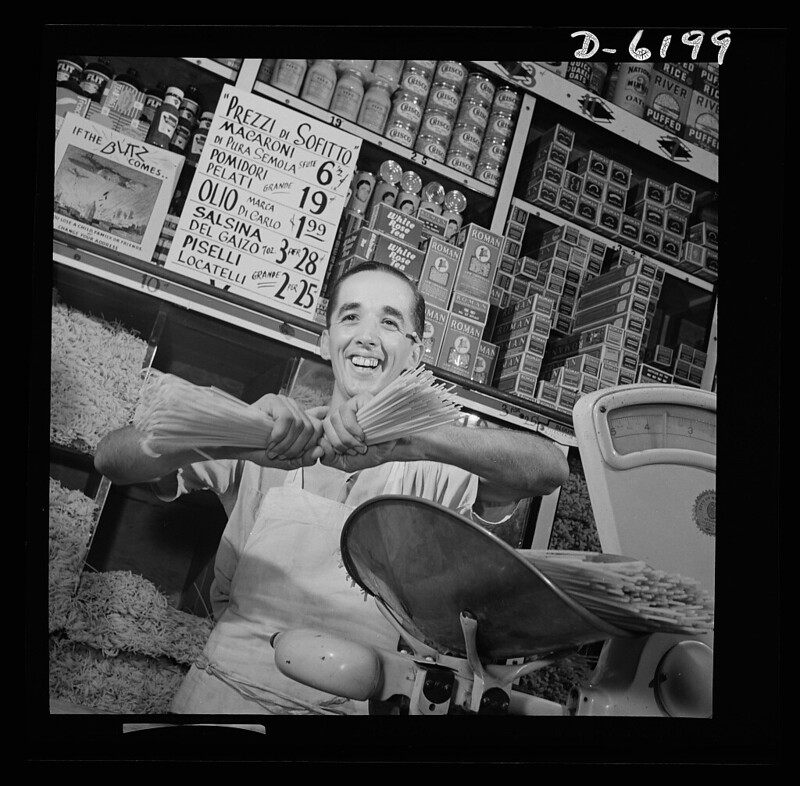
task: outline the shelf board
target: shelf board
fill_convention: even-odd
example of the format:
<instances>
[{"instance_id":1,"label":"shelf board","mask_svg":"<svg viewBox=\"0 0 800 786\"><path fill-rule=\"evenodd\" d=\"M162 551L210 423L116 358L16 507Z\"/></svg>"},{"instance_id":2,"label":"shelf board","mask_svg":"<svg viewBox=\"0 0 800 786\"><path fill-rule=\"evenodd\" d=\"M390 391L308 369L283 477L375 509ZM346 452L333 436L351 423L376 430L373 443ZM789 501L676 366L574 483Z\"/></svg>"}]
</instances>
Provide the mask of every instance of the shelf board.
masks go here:
<instances>
[{"instance_id":1,"label":"shelf board","mask_svg":"<svg viewBox=\"0 0 800 786\"><path fill-rule=\"evenodd\" d=\"M194 281L154 264L125 259L115 259L84 248L70 246L56 239L53 246L54 262L166 301L228 322L311 353L318 354L317 344L324 325L304 321L292 315L282 314L262 304L252 303L229 293L214 292L214 287Z\"/></svg>"},{"instance_id":2,"label":"shelf board","mask_svg":"<svg viewBox=\"0 0 800 786\"><path fill-rule=\"evenodd\" d=\"M572 222L567 218L550 212L543 208L516 197L512 201L512 206L524 211L530 215L556 225L562 225L569 224L576 227L582 233L615 249L623 249L662 268L666 274L710 292L714 292L714 283L707 281L675 267L668 263L649 256L607 236L593 231L579 224Z\"/></svg>"},{"instance_id":3,"label":"shelf board","mask_svg":"<svg viewBox=\"0 0 800 786\"><path fill-rule=\"evenodd\" d=\"M236 81L238 74L238 69L234 69L210 58L197 58L185 57L181 59L231 81Z\"/></svg>"},{"instance_id":4,"label":"shelf board","mask_svg":"<svg viewBox=\"0 0 800 786\"><path fill-rule=\"evenodd\" d=\"M315 118L321 121L355 135L371 145L381 148L393 157L407 160L472 191L493 199L496 195L496 188L431 159L409 148L405 147L369 130L260 81L256 81L253 90L254 94L265 97Z\"/></svg>"},{"instance_id":5,"label":"shelf board","mask_svg":"<svg viewBox=\"0 0 800 786\"><path fill-rule=\"evenodd\" d=\"M603 98L535 63L526 61L523 66L529 70L525 77L533 83L529 85L515 80L497 61L475 61L476 65L519 89L551 102L607 130L632 144L648 151L663 160L691 171L714 182L718 182L718 156L674 135L635 115Z\"/></svg>"}]
</instances>

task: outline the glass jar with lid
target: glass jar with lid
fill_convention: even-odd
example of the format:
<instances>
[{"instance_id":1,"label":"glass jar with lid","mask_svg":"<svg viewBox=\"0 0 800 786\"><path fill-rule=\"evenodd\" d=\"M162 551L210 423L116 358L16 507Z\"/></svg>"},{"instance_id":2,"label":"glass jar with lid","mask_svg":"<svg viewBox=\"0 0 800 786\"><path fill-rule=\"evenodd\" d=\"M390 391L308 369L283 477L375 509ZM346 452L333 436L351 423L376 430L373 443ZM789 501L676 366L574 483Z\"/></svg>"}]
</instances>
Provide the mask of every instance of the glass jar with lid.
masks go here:
<instances>
[{"instance_id":1,"label":"glass jar with lid","mask_svg":"<svg viewBox=\"0 0 800 786\"><path fill-rule=\"evenodd\" d=\"M393 84L381 77L373 77L363 97L357 121L358 125L377 134L383 134L392 106L391 96Z\"/></svg>"},{"instance_id":2,"label":"glass jar with lid","mask_svg":"<svg viewBox=\"0 0 800 786\"><path fill-rule=\"evenodd\" d=\"M308 67L308 61L297 59L278 59L275 64L274 69L270 78L270 85L275 87L294 96L298 96L300 92Z\"/></svg>"},{"instance_id":3,"label":"glass jar with lid","mask_svg":"<svg viewBox=\"0 0 800 786\"><path fill-rule=\"evenodd\" d=\"M335 60L329 59L313 60L305 76L300 96L305 101L325 110L329 109L337 81L337 75Z\"/></svg>"},{"instance_id":4,"label":"glass jar with lid","mask_svg":"<svg viewBox=\"0 0 800 786\"><path fill-rule=\"evenodd\" d=\"M339 68L339 74L329 109L333 114L356 123L364 96L364 81L363 72L350 64L354 61L341 61Z\"/></svg>"}]
</instances>

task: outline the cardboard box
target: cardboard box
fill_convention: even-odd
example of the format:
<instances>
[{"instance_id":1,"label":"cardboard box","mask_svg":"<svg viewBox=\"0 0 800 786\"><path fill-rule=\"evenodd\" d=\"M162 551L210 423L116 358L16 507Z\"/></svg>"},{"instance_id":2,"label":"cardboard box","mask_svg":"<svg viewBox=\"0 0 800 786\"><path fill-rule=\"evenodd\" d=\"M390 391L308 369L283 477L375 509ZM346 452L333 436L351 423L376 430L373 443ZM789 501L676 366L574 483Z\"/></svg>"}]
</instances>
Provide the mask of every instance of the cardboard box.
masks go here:
<instances>
[{"instance_id":1,"label":"cardboard box","mask_svg":"<svg viewBox=\"0 0 800 786\"><path fill-rule=\"evenodd\" d=\"M531 400L535 398L539 380L537 375L521 373L509 376L497 381L494 386L500 391L506 393Z\"/></svg>"},{"instance_id":2,"label":"cardboard box","mask_svg":"<svg viewBox=\"0 0 800 786\"><path fill-rule=\"evenodd\" d=\"M573 148L575 139L575 132L568 127L561 124L556 124L539 136L539 146L545 145L552 141L555 141L571 150Z\"/></svg>"},{"instance_id":3,"label":"cardboard box","mask_svg":"<svg viewBox=\"0 0 800 786\"><path fill-rule=\"evenodd\" d=\"M622 219L622 211L607 204L601 204L597 221L598 231L609 234L610 236L615 237L619 235Z\"/></svg>"},{"instance_id":4,"label":"cardboard box","mask_svg":"<svg viewBox=\"0 0 800 786\"><path fill-rule=\"evenodd\" d=\"M606 302L615 300L625 295L633 294L645 298L651 298L653 279L640 275L633 275L612 283L607 286L589 290L584 290L578 299L578 308L584 310Z\"/></svg>"},{"instance_id":5,"label":"cardboard box","mask_svg":"<svg viewBox=\"0 0 800 786\"><path fill-rule=\"evenodd\" d=\"M488 230L476 224L468 224L460 230L456 244L461 250L461 260L454 290L482 299L488 300L492 285L499 262L503 244L503 236Z\"/></svg>"},{"instance_id":6,"label":"cardboard box","mask_svg":"<svg viewBox=\"0 0 800 786\"><path fill-rule=\"evenodd\" d=\"M607 157L593 150L589 150L583 155L578 157L570 163L569 169L578 174L591 174L603 180L609 180L611 171L611 160Z\"/></svg>"},{"instance_id":7,"label":"cardboard box","mask_svg":"<svg viewBox=\"0 0 800 786\"><path fill-rule=\"evenodd\" d=\"M491 384L494 376L496 362L498 354L498 346L485 340L481 340L479 344L478 353L475 365L471 379L476 382L487 385Z\"/></svg>"},{"instance_id":8,"label":"cardboard box","mask_svg":"<svg viewBox=\"0 0 800 786\"><path fill-rule=\"evenodd\" d=\"M645 250L649 254L654 255L661 249L661 241L662 231L648 223L642 221L641 228L640 242L639 247Z\"/></svg>"},{"instance_id":9,"label":"cardboard box","mask_svg":"<svg viewBox=\"0 0 800 786\"><path fill-rule=\"evenodd\" d=\"M628 190L611 182L606 184L605 195L605 203L622 211L626 210Z\"/></svg>"},{"instance_id":10,"label":"cardboard box","mask_svg":"<svg viewBox=\"0 0 800 786\"><path fill-rule=\"evenodd\" d=\"M579 196L576 211L576 220L588 227L595 227L599 215L600 201L584 195Z\"/></svg>"},{"instance_id":11,"label":"cardboard box","mask_svg":"<svg viewBox=\"0 0 800 786\"><path fill-rule=\"evenodd\" d=\"M696 190L677 182L672 184L667 188L666 199L665 203L667 207L675 208L686 213L692 213L694 209L694 205L696 196Z\"/></svg>"},{"instance_id":12,"label":"cardboard box","mask_svg":"<svg viewBox=\"0 0 800 786\"><path fill-rule=\"evenodd\" d=\"M644 383L671 384L675 381L672 374L649 364L640 364L637 371L636 378L636 382Z\"/></svg>"},{"instance_id":13,"label":"cardboard box","mask_svg":"<svg viewBox=\"0 0 800 786\"><path fill-rule=\"evenodd\" d=\"M577 196L582 193L583 187L584 176L580 174L567 170L565 171L561 187Z\"/></svg>"},{"instance_id":14,"label":"cardboard box","mask_svg":"<svg viewBox=\"0 0 800 786\"><path fill-rule=\"evenodd\" d=\"M427 303L445 309L449 308L450 301L460 265L462 250L455 245L431 236L424 247L424 257L418 286Z\"/></svg>"},{"instance_id":15,"label":"cardboard box","mask_svg":"<svg viewBox=\"0 0 800 786\"><path fill-rule=\"evenodd\" d=\"M577 202L578 198L576 194L563 187L558 188L557 204L553 207L553 211L566 217L573 217L577 208Z\"/></svg>"},{"instance_id":16,"label":"cardboard box","mask_svg":"<svg viewBox=\"0 0 800 786\"><path fill-rule=\"evenodd\" d=\"M651 178L647 178L635 184L628 192L628 201L631 205L645 200L656 203L662 207L666 206L667 200L668 189L666 185Z\"/></svg>"},{"instance_id":17,"label":"cardboard box","mask_svg":"<svg viewBox=\"0 0 800 786\"><path fill-rule=\"evenodd\" d=\"M607 182L604 178L587 171L583 180L582 194L586 195L599 201L604 201Z\"/></svg>"},{"instance_id":18,"label":"cardboard box","mask_svg":"<svg viewBox=\"0 0 800 786\"><path fill-rule=\"evenodd\" d=\"M579 309L575 315L573 328L577 331L607 323L642 334L645 328L645 318L648 307L648 298L642 298L632 294L585 309Z\"/></svg>"},{"instance_id":19,"label":"cardboard box","mask_svg":"<svg viewBox=\"0 0 800 786\"><path fill-rule=\"evenodd\" d=\"M423 252L417 247L406 244L393 238L381 235L376 246L373 258L376 261L385 263L403 272L412 282L418 283L424 257Z\"/></svg>"},{"instance_id":20,"label":"cardboard box","mask_svg":"<svg viewBox=\"0 0 800 786\"><path fill-rule=\"evenodd\" d=\"M469 379L474 371L479 346L482 336L484 325L449 313L446 323L441 347L437 363L438 367Z\"/></svg>"},{"instance_id":21,"label":"cardboard box","mask_svg":"<svg viewBox=\"0 0 800 786\"><path fill-rule=\"evenodd\" d=\"M559 386L546 380L542 380L537 383L536 387L535 398L545 404L556 405L558 400Z\"/></svg>"},{"instance_id":22,"label":"cardboard box","mask_svg":"<svg viewBox=\"0 0 800 786\"><path fill-rule=\"evenodd\" d=\"M682 136L687 117L689 105L693 91L690 86L667 75L654 67L645 104L644 120L677 136Z\"/></svg>"},{"instance_id":23,"label":"cardboard box","mask_svg":"<svg viewBox=\"0 0 800 786\"><path fill-rule=\"evenodd\" d=\"M488 320L490 303L488 299L480 299L456 290L453 293L449 309L452 315L466 318L485 326Z\"/></svg>"},{"instance_id":24,"label":"cardboard box","mask_svg":"<svg viewBox=\"0 0 800 786\"><path fill-rule=\"evenodd\" d=\"M425 238L433 236L440 238L446 237L448 221L447 218L426 208L422 208L417 211L416 216L417 220L421 223L422 227L421 231L422 237L420 244L424 243Z\"/></svg>"},{"instance_id":25,"label":"cardboard box","mask_svg":"<svg viewBox=\"0 0 800 786\"><path fill-rule=\"evenodd\" d=\"M533 168L544 162L550 161L564 168L566 168L570 161L571 147L566 146L555 140L552 140L539 146L533 160Z\"/></svg>"},{"instance_id":26,"label":"cardboard box","mask_svg":"<svg viewBox=\"0 0 800 786\"><path fill-rule=\"evenodd\" d=\"M674 62L655 62L653 68L654 72L661 73L684 85L692 86L696 80L698 64L693 62L680 63Z\"/></svg>"},{"instance_id":27,"label":"cardboard box","mask_svg":"<svg viewBox=\"0 0 800 786\"><path fill-rule=\"evenodd\" d=\"M426 303L425 322L422 339L423 349L422 362L429 365L437 365L449 314L447 310Z\"/></svg>"},{"instance_id":28,"label":"cardboard box","mask_svg":"<svg viewBox=\"0 0 800 786\"><path fill-rule=\"evenodd\" d=\"M699 222L689 227L688 234L688 240L699 245L714 249L718 249L718 225L708 222Z\"/></svg>"},{"instance_id":29,"label":"cardboard box","mask_svg":"<svg viewBox=\"0 0 800 786\"><path fill-rule=\"evenodd\" d=\"M497 382L509 377L515 377L521 374L529 375L538 377L542 368L543 358L540 354L528 352L520 352L510 355L501 352L498 357L494 380Z\"/></svg>"},{"instance_id":30,"label":"cardboard box","mask_svg":"<svg viewBox=\"0 0 800 786\"><path fill-rule=\"evenodd\" d=\"M697 90L692 90L688 104L682 137L687 141L703 149L715 154L719 154L719 101Z\"/></svg>"},{"instance_id":31,"label":"cardboard box","mask_svg":"<svg viewBox=\"0 0 800 786\"><path fill-rule=\"evenodd\" d=\"M688 220L687 215L684 211L667 207L665 217L665 231L677 235L682 239L686 236Z\"/></svg>"},{"instance_id":32,"label":"cardboard box","mask_svg":"<svg viewBox=\"0 0 800 786\"><path fill-rule=\"evenodd\" d=\"M648 199L641 199L629 204L628 213L642 222L658 229L663 229L666 215L666 210L662 204Z\"/></svg>"},{"instance_id":33,"label":"cardboard box","mask_svg":"<svg viewBox=\"0 0 800 786\"><path fill-rule=\"evenodd\" d=\"M557 206L558 200L559 188L549 181L543 179L529 184L525 192L524 197L527 201L550 210Z\"/></svg>"},{"instance_id":34,"label":"cardboard box","mask_svg":"<svg viewBox=\"0 0 800 786\"><path fill-rule=\"evenodd\" d=\"M379 203L373 208L369 218L369 227L384 234L392 237L414 247L419 247L423 236L422 232L423 224L416 218L385 203Z\"/></svg>"},{"instance_id":35,"label":"cardboard box","mask_svg":"<svg viewBox=\"0 0 800 786\"><path fill-rule=\"evenodd\" d=\"M632 181L632 169L617 161L611 160L609 175L609 181L625 189L630 188Z\"/></svg>"}]
</instances>

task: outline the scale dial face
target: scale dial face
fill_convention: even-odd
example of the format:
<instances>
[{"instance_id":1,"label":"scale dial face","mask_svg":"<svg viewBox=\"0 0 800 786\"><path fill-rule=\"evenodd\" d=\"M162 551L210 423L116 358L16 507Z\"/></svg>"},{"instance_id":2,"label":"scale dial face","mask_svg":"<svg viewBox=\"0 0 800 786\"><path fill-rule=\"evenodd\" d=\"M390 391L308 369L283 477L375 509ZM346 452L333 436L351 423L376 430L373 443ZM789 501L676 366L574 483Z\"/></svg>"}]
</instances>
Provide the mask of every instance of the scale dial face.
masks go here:
<instances>
[{"instance_id":1,"label":"scale dial face","mask_svg":"<svg viewBox=\"0 0 800 786\"><path fill-rule=\"evenodd\" d=\"M608 413L606 419L611 444L616 453L624 455L655 449L694 451L716 457L716 412L683 405L644 404L621 407Z\"/></svg>"}]
</instances>

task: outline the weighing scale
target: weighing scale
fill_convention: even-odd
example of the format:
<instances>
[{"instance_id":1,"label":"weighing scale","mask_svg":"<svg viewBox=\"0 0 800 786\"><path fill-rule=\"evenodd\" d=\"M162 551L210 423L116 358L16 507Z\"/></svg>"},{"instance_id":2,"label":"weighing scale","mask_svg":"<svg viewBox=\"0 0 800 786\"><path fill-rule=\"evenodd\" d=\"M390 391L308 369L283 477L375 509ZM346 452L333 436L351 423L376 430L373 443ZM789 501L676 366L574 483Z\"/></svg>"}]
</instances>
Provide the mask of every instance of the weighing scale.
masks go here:
<instances>
[{"instance_id":1,"label":"weighing scale","mask_svg":"<svg viewBox=\"0 0 800 786\"><path fill-rule=\"evenodd\" d=\"M621 715L708 718L712 712L713 633L691 634L629 631L598 617L567 594L518 551L466 517L432 502L391 494L363 503L349 515L341 534L341 554L349 576L370 596L398 633L400 647L391 653L315 630L288 630L272 636L276 665L287 676L333 694L369 702L371 714ZM673 385L643 384L602 389L579 398L574 410L574 427L603 552L642 560L653 568L692 578L713 594L714 576L716 429L716 394ZM566 706L515 688L523 676L576 653L590 643L602 647L589 683L575 686Z\"/></svg>"}]
</instances>

